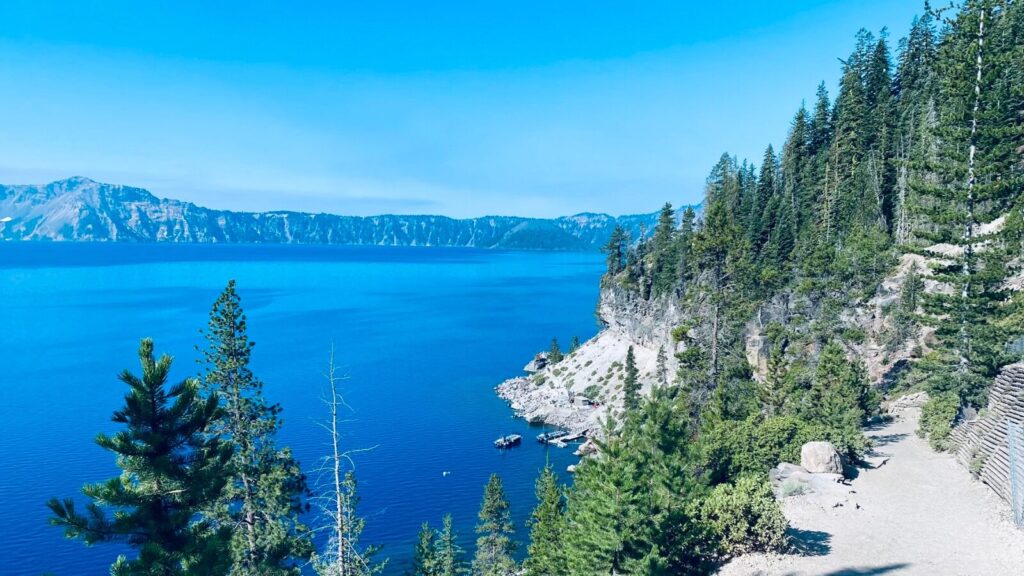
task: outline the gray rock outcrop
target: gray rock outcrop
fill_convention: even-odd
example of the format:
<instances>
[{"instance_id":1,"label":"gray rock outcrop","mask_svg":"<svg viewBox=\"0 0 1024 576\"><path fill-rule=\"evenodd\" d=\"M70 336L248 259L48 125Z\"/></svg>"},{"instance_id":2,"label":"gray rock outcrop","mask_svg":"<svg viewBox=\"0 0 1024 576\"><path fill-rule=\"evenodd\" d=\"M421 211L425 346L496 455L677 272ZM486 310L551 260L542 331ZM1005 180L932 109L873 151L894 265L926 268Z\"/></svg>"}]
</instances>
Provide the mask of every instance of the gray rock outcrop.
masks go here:
<instances>
[{"instance_id":1,"label":"gray rock outcrop","mask_svg":"<svg viewBox=\"0 0 1024 576\"><path fill-rule=\"evenodd\" d=\"M843 470L841 457L832 443L825 441L817 441L804 444L801 449L801 467L811 473L842 474Z\"/></svg>"}]
</instances>

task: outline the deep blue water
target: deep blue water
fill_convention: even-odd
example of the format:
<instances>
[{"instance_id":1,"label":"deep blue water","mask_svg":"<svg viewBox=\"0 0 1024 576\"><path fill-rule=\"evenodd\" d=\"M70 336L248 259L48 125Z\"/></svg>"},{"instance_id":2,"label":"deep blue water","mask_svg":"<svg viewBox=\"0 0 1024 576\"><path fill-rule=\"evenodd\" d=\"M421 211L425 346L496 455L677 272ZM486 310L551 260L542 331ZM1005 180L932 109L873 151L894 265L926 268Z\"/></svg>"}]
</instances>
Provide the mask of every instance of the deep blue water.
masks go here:
<instances>
[{"instance_id":1,"label":"deep blue water","mask_svg":"<svg viewBox=\"0 0 1024 576\"><path fill-rule=\"evenodd\" d=\"M548 458L560 473L575 460L570 449L543 448L531 440L540 431L515 418L492 389L500 380L516 374L534 352L547 347L553 335L566 343L574 333L585 339L597 331L594 313L602 264L597 254L505 252L457 249L334 247L19 243L0 245L0 570L4 574L103 574L120 549L105 544L87 548L47 524L47 498L78 496L81 484L106 479L118 473L111 455L92 443L97 432L117 430L109 416L121 403L125 387L115 378L122 368L138 369L136 351L140 337L153 337L158 351L175 355L175 379L197 374L195 346L211 305L229 278L237 280L255 347L252 365L271 400L283 404L285 424L278 441L292 447L314 480L318 459L327 453L326 437L316 421L322 418L323 374L332 344L349 380L344 384L345 398L355 411L345 429L348 448L374 448L356 457L366 528L363 542L383 544L394 574L406 568L417 530L424 520L438 525L444 512L452 513L466 548L470 548L483 485L492 471L502 475L521 538L526 538L525 520L534 503L533 480ZM528 440L519 448L500 453L491 446L492 439L515 431Z\"/></svg>"}]
</instances>

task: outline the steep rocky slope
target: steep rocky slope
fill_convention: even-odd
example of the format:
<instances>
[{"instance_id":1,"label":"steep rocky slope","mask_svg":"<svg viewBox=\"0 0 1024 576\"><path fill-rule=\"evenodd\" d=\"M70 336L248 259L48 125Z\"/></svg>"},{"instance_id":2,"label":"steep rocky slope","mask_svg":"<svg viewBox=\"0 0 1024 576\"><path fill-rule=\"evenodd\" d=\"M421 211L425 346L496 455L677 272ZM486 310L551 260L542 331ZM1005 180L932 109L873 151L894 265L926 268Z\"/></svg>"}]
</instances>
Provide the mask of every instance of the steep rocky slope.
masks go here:
<instances>
[{"instance_id":1,"label":"steep rocky slope","mask_svg":"<svg viewBox=\"0 0 1024 576\"><path fill-rule=\"evenodd\" d=\"M673 331L693 317L709 313L702 308L686 309L683 302L670 295L648 300L638 297L636 293L613 284L602 288L597 313L605 328L558 364L549 366L533 375L513 378L501 384L497 391L519 415L530 420L578 430L598 430L606 415L620 413L622 406L625 357L629 347L633 346L644 394L656 383L673 381L678 365L675 354L685 347L673 337ZM945 292L951 288L931 277L931 269L944 261L941 247L932 247L919 254L903 254L889 274L881 280L872 298L847 307L838 315L842 326L864 334L860 341L846 341L848 357L862 359L871 382L884 387L890 383L911 360L927 352L934 338L934 327L916 325L912 336L901 342L892 342L893 311L913 269L919 273L925 293ZM769 351L768 327L773 322L789 325L795 316L814 317L818 314L817 304L794 290L786 290L759 306L746 325L743 335L747 358L756 379L763 380L767 370ZM664 349L664 375L659 374L658 354ZM584 402L584 398L595 401L597 406Z\"/></svg>"},{"instance_id":2,"label":"steep rocky slope","mask_svg":"<svg viewBox=\"0 0 1024 576\"><path fill-rule=\"evenodd\" d=\"M686 313L675 299L665 298L649 301L638 298L634 293L616 286L602 289L597 315L605 326L601 332L559 363L548 366L531 376L510 379L498 386L498 393L509 402L519 415L533 422L543 422L577 431L599 433L606 416L620 414L623 405L626 356L629 348L633 347L643 394L649 393L651 386L663 385L672 379L677 367L675 356L677 345L672 338L672 330L685 320ZM664 361L663 374L659 374L658 353L663 350Z\"/></svg>"}]
</instances>

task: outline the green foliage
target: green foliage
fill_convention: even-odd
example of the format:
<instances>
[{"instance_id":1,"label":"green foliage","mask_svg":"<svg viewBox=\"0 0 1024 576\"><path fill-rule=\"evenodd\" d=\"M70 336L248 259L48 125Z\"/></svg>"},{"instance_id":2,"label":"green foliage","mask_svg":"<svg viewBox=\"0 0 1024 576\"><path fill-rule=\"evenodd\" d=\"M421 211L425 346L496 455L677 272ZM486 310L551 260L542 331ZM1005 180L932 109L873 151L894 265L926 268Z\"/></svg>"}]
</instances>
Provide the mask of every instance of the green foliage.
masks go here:
<instances>
[{"instance_id":1,"label":"green foliage","mask_svg":"<svg viewBox=\"0 0 1024 576\"><path fill-rule=\"evenodd\" d=\"M516 570L516 564L512 557L515 546L513 539L514 530L508 504L500 477L496 474L492 474L485 488L476 531L478 535L476 552L471 567L473 576L508 576Z\"/></svg>"},{"instance_id":2,"label":"green foliage","mask_svg":"<svg viewBox=\"0 0 1024 576\"><path fill-rule=\"evenodd\" d=\"M601 250L606 254L607 278L613 277L621 272L625 269L626 261L626 254L628 249L629 241L628 234L620 225L616 225L612 232L608 242Z\"/></svg>"},{"instance_id":3,"label":"green foliage","mask_svg":"<svg viewBox=\"0 0 1024 576\"><path fill-rule=\"evenodd\" d=\"M528 549L528 557L523 566L526 576L554 576L566 574L565 557L562 549L565 526L565 504L562 492L552 468L549 464L541 472L536 482L536 496L538 503L534 509L529 520L530 532L530 543Z\"/></svg>"},{"instance_id":4,"label":"green foliage","mask_svg":"<svg viewBox=\"0 0 1024 576\"><path fill-rule=\"evenodd\" d=\"M142 370L141 378L125 369L119 379L129 387L124 406L113 414L113 421L124 427L113 436L101 434L95 439L98 445L116 455L121 474L105 482L83 486L83 492L91 501L83 512L78 510L73 499L51 499L48 505L53 514L50 523L63 528L67 538L83 540L86 545L107 542L123 542L139 551L137 558L129 560L121 556L112 567L112 575L153 574L172 575L225 573L227 568L222 551L229 534L199 516L199 512L211 506L224 489L226 467L231 456L230 447L203 433L219 415L218 396L200 397L198 382L191 379L170 386L167 382L173 361L167 354L155 359L153 340L143 339L138 354Z\"/></svg>"},{"instance_id":5,"label":"green foliage","mask_svg":"<svg viewBox=\"0 0 1024 576\"><path fill-rule=\"evenodd\" d=\"M576 472L574 485L569 494L562 550L569 574L634 573L653 574L693 573L707 571L717 560L717 546L710 532L695 516L694 500L703 492L704 482L692 466L691 445L687 440L690 435L687 422L688 408L684 399L659 387L634 413L627 415L622 431L599 444L601 457L584 460Z\"/></svg>"},{"instance_id":6,"label":"green foliage","mask_svg":"<svg viewBox=\"0 0 1024 576\"><path fill-rule=\"evenodd\" d=\"M552 338L552 339L548 355L548 362L552 364L556 364L564 359L564 355L561 350L557 338Z\"/></svg>"},{"instance_id":7,"label":"green foliage","mask_svg":"<svg viewBox=\"0 0 1024 576\"><path fill-rule=\"evenodd\" d=\"M581 343L579 336L575 335L571 339L569 349L569 354L573 353L580 348Z\"/></svg>"},{"instance_id":8,"label":"green foliage","mask_svg":"<svg viewBox=\"0 0 1024 576\"><path fill-rule=\"evenodd\" d=\"M825 346L819 356L812 383L800 403L798 412L806 421L815 423L841 438L860 437L860 428L868 416L878 412L878 393L870 385L861 362L848 360L841 346L833 341ZM850 456L857 456L858 447L846 439L841 445L846 447Z\"/></svg>"},{"instance_id":9,"label":"green foliage","mask_svg":"<svg viewBox=\"0 0 1024 576\"><path fill-rule=\"evenodd\" d=\"M463 558L464 552L457 542L457 536L454 530L451 514L446 514L442 521L442 527L435 539L435 555L437 576L459 576L466 572Z\"/></svg>"},{"instance_id":10,"label":"green foliage","mask_svg":"<svg viewBox=\"0 0 1024 576\"><path fill-rule=\"evenodd\" d=\"M431 528L427 522L423 522L414 548L412 576L437 576L439 572L439 563L437 555L437 532Z\"/></svg>"},{"instance_id":11,"label":"green foliage","mask_svg":"<svg viewBox=\"0 0 1024 576\"><path fill-rule=\"evenodd\" d=\"M959 411L960 405L959 397L953 391L938 395L931 396L922 408L919 425L921 433L926 436L931 446L937 450L947 450L950 446L950 433Z\"/></svg>"},{"instance_id":12,"label":"green foliage","mask_svg":"<svg viewBox=\"0 0 1024 576\"><path fill-rule=\"evenodd\" d=\"M800 458L800 448L807 442L824 440L832 442L840 452L854 458L860 456L867 447L866 439L859 428L834 428L793 415L767 417L753 416L745 420L717 422L706 426L699 439L698 446L700 467L707 471L709 480L713 483L724 483L743 475L762 475L780 462L798 462Z\"/></svg>"},{"instance_id":13,"label":"green foliage","mask_svg":"<svg viewBox=\"0 0 1024 576\"><path fill-rule=\"evenodd\" d=\"M639 404L639 396L641 385L639 378L639 372L636 365L633 346L630 346L627 351L625 363L625 373L623 390L624 392L624 405L627 411L635 410Z\"/></svg>"},{"instance_id":14,"label":"green foliage","mask_svg":"<svg viewBox=\"0 0 1024 576\"><path fill-rule=\"evenodd\" d=\"M249 365L253 345L246 333L246 317L232 279L212 307L208 329L204 332L208 346L203 352L206 370L203 379L203 389L208 396L219 399L222 409L210 424L208 432L233 449L228 468L231 477L218 500L206 513L216 524L232 529L230 548L233 575L244 576L298 575L302 564L313 550L309 530L299 518L308 508L304 501L308 493L305 476L288 448L277 449L274 438L280 426L280 406L268 404L263 395L263 384L251 372Z\"/></svg>"},{"instance_id":15,"label":"green foliage","mask_svg":"<svg viewBox=\"0 0 1024 576\"><path fill-rule=\"evenodd\" d=\"M887 338L886 345L887 350L892 351L902 347L908 340L916 338L919 330L918 319L918 310L922 302L924 291L924 282L915 263L908 272L901 288L899 300L891 314L892 326Z\"/></svg>"},{"instance_id":16,"label":"green foliage","mask_svg":"<svg viewBox=\"0 0 1024 576\"><path fill-rule=\"evenodd\" d=\"M751 552L780 550L786 542L785 532L788 524L775 498L767 479L760 476L741 476L732 484L721 484L713 488L699 503L699 519L710 527L718 540L722 556L728 557Z\"/></svg>"},{"instance_id":17,"label":"green foliage","mask_svg":"<svg viewBox=\"0 0 1024 576\"><path fill-rule=\"evenodd\" d=\"M666 203L661 210L658 221L651 244L651 262L652 291L655 296L665 294L675 288L679 279L679 273L678 268L680 257L676 240L675 221L675 213L670 203Z\"/></svg>"}]
</instances>

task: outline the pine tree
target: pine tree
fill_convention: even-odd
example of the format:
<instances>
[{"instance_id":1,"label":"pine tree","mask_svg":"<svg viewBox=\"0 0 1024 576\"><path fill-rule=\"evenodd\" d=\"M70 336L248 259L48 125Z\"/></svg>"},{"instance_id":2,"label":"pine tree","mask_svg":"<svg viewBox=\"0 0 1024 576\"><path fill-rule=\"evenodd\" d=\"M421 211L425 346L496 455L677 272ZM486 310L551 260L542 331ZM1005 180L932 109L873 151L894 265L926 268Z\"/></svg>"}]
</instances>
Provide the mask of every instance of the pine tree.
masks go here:
<instances>
[{"instance_id":1,"label":"pine tree","mask_svg":"<svg viewBox=\"0 0 1024 576\"><path fill-rule=\"evenodd\" d=\"M658 385L663 386L667 386L669 382L668 379L668 359L666 350L663 344L659 348L656 359L656 376Z\"/></svg>"},{"instance_id":2,"label":"pine tree","mask_svg":"<svg viewBox=\"0 0 1024 576\"><path fill-rule=\"evenodd\" d=\"M755 291L752 273L751 249L737 216L736 207L738 195L736 162L730 156L724 154L708 178L705 200L705 211L703 224L693 237L693 268L699 272L700 290L694 292L702 297L703 314L701 320L704 325L697 345L706 352L706 359L701 363L708 368L702 383L693 380L695 398L705 398L719 385L727 359L740 332L737 327L749 302L735 296Z\"/></svg>"},{"instance_id":3,"label":"pine tree","mask_svg":"<svg viewBox=\"0 0 1024 576\"><path fill-rule=\"evenodd\" d=\"M907 246L915 240L915 233L921 228L924 208L917 191L935 175L927 168L936 164L933 154L936 147L935 128L937 123L935 67L937 52L933 16L928 9L923 16L914 20L908 37L900 43L897 70L893 81L896 100L896 135L893 154L896 173L893 239L900 245Z\"/></svg>"},{"instance_id":4,"label":"pine tree","mask_svg":"<svg viewBox=\"0 0 1024 576\"><path fill-rule=\"evenodd\" d=\"M523 566L527 576L558 576L567 574L563 546L564 519L565 507L562 492L552 468L549 464L541 472L536 482L536 496L538 503L532 512L529 524L531 530L528 551L529 555Z\"/></svg>"},{"instance_id":5,"label":"pine tree","mask_svg":"<svg viewBox=\"0 0 1024 576\"><path fill-rule=\"evenodd\" d=\"M894 350L902 346L907 340L916 337L918 329L918 310L922 302L922 296L924 292L924 282L915 263L908 271L901 288L899 300L892 315L892 332L887 344L887 349Z\"/></svg>"},{"instance_id":6,"label":"pine tree","mask_svg":"<svg viewBox=\"0 0 1024 576\"><path fill-rule=\"evenodd\" d=\"M549 350L548 359L548 363L555 364L562 361L564 359L564 355L562 352L558 342L557 337L552 338L551 345Z\"/></svg>"},{"instance_id":7,"label":"pine tree","mask_svg":"<svg viewBox=\"0 0 1024 576\"><path fill-rule=\"evenodd\" d=\"M673 289L678 281L678 256L676 252L677 246L675 239L675 214L671 204L667 202L661 209L658 221L651 244L651 250L653 258L652 267L652 292L656 295L667 294Z\"/></svg>"},{"instance_id":8,"label":"pine tree","mask_svg":"<svg viewBox=\"0 0 1024 576\"><path fill-rule=\"evenodd\" d=\"M437 565L437 576L459 576L465 573L465 568L463 560L463 551L457 542L457 537L454 530L451 514L446 514L442 521L442 527L435 540L436 549L435 554Z\"/></svg>"},{"instance_id":9,"label":"pine tree","mask_svg":"<svg viewBox=\"0 0 1024 576\"><path fill-rule=\"evenodd\" d=\"M124 407L114 412L113 421L124 427L112 437L101 433L96 440L98 445L116 455L122 474L105 482L83 486L83 492L91 501L84 512L78 511L72 499L51 499L48 505L54 516L50 523L64 528L66 537L82 540L88 545L104 542L123 542L139 551L137 558L129 560L121 555L110 570L117 576L133 574L172 575L226 573L228 567L220 553L227 535L199 517L200 511L210 506L219 496L225 485L225 470L232 451L217 438L207 436L203 433L219 413L217 395L200 398L198 381L190 379L174 385L167 383L173 360L167 354L155 359L152 339L143 339L138 354L142 369L141 378L125 369L119 379L129 387Z\"/></svg>"},{"instance_id":10,"label":"pine tree","mask_svg":"<svg viewBox=\"0 0 1024 576\"><path fill-rule=\"evenodd\" d=\"M695 495L701 491L702 477L692 469L694 444L685 399L670 389L658 388L650 400L643 402L638 412L627 418L621 430L598 442L600 457L587 459L578 467L567 505L563 547L568 574L690 574L707 573L716 554L714 540L692 517Z\"/></svg>"},{"instance_id":11,"label":"pine tree","mask_svg":"<svg viewBox=\"0 0 1024 576\"><path fill-rule=\"evenodd\" d=\"M641 385L639 378L639 372L636 364L633 346L629 346L625 361L625 374L623 386L624 400L624 406L627 412L635 410L639 406Z\"/></svg>"},{"instance_id":12,"label":"pine tree","mask_svg":"<svg viewBox=\"0 0 1024 576\"><path fill-rule=\"evenodd\" d=\"M437 556L437 533L431 528L427 522L424 522L419 533L416 544L414 548L412 576L438 576L440 572L439 559Z\"/></svg>"},{"instance_id":13,"label":"pine tree","mask_svg":"<svg viewBox=\"0 0 1024 576\"><path fill-rule=\"evenodd\" d=\"M692 207L688 206L684 211L681 218L679 231L677 235L677 242L678 246L677 251L679 262L678 267L680 278L680 283L685 285L691 278L692 248L693 237L696 226L696 214Z\"/></svg>"},{"instance_id":14,"label":"pine tree","mask_svg":"<svg viewBox=\"0 0 1024 576\"><path fill-rule=\"evenodd\" d=\"M750 244L754 250L760 251L774 234L780 207L781 199L779 195L777 174L778 170L777 160L773 148L770 144L765 150L757 183L756 203L749 228L748 236Z\"/></svg>"},{"instance_id":15,"label":"pine tree","mask_svg":"<svg viewBox=\"0 0 1024 576\"><path fill-rule=\"evenodd\" d=\"M274 438L281 425L279 405L268 404L263 395L263 383L254 376L249 367L253 343L248 339L246 317L232 279L212 307L208 329L204 332L208 346L203 353L206 369L202 380L205 393L220 398L223 408L219 417L212 422L209 431L234 449L229 468L232 477L210 515L220 524L231 528L232 574L241 576L299 575L299 567L313 551L309 531L299 518L308 508L304 500L308 493L305 477L289 449L277 449Z\"/></svg>"},{"instance_id":16,"label":"pine tree","mask_svg":"<svg viewBox=\"0 0 1024 576\"><path fill-rule=\"evenodd\" d=\"M1015 256L1006 255L1000 234L978 237L979 227L1006 213L1017 202L1020 183L1019 151L1012 152L1005 143L1015 141L1014 126L1020 127L1019 108L1007 105L1014 90L1020 92L1019 83L1005 76L1019 74L1021 64L1002 61L1007 53L1013 54L1019 39L1004 45L1006 28L1019 29L1020 8L1006 9L994 0L975 0L968 2L947 25L936 61L938 113L936 163L931 167L936 177L922 186L920 192L927 200L929 230L919 235L930 241L954 244L958 248L948 264L935 270L933 276L953 287L953 295L931 294L923 300L939 341L932 354L916 366L932 395L955 394L965 405L984 406L989 384L1002 366L1013 360L1006 347L1010 336L1000 318L1004 308L1003 280L1006 262Z\"/></svg>"},{"instance_id":17,"label":"pine tree","mask_svg":"<svg viewBox=\"0 0 1024 576\"><path fill-rule=\"evenodd\" d=\"M854 434L859 434L860 427L867 413L873 410L874 398L862 366L858 363L848 361L840 344L833 341L828 343L821 351L809 396L805 403L806 417L808 421L820 423L837 430L850 431Z\"/></svg>"},{"instance_id":18,"label":"pine tree","mask_svg":"<svg viewBox=\"0 0 1024 576\"><path fill-rule=\"evenodd\" d=\"M811 165L811 159L809 151L809 118L806 109L801 105L791 124L790 130L782 151L779 175L782 181L782 197L780 218L779 229L784 238L779 238L779 244L784 247L778 257L788 260L807 218L813 213L813 207L816 200L809 172ZM784 217L789 220L788 227L786 223L781 221Z\"/></svg>"},{"instance_id":19,"label":"pine tree","mask_svg":"<svg viewBox=\"0 0 1024 576\"><path fill-rule=\"evenodd\" d=\"M603 246L602 250L606 255L607 277L613 277L621 272L625 266L625 260L629 242L628 234L618 223L614 228L607 243Z\"/></svg>"},{"instance_id":20,"label":"pine tree","mask_svg":"<svg viewBox=\"0 0 1024 576\"><path fill-rule=\"evenodd\" d=\"M787 375L786 349L789 342L784 338L778 338L772 345L769 354L765 379L760 388L759 400L765 412L770 416L781 414L786 403L786 383Z\"/></svg>"},{"instance_id":21,"label":"pine tree","mask_svg":"<svg viewBox=\"0 0 1024 576\"><path fill-rule=\"evenodd\" d=\"M575 335L571 338L569 350L569 355L577 351L581 345L579 336Z\"/></svg>"},{"instance_id":22,"label":"pine tree","mask_svg":"<svg viewBox=\"0 0 1024 576\"><path fill-rule=\"evenodd\" d=\"M476 552L472 564L472 576L509 576L515 572L516 564L512 557L515 545L512 539L514 531L508 504L500 477L496 474L492 474L485 488L476 531L478 535Z\"/></svg>"}]
</instances>

